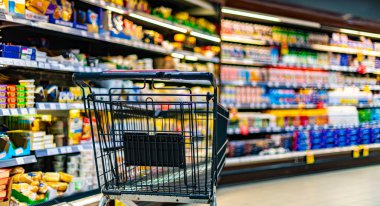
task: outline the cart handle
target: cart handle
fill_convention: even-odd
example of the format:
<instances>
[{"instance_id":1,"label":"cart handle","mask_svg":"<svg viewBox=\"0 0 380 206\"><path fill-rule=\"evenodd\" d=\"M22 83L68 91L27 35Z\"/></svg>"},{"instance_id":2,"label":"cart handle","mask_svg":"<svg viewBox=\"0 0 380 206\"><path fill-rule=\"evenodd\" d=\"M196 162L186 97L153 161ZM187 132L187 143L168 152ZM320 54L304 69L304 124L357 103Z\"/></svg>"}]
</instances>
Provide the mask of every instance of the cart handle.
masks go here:
<instances>
[{"instance_id":1,"label":"cart handle","mask_svg":"<svg viewBox=\"0 0 380 206\"><path fill-rule=\"evenodd\" d=\"M113 70L109 71L90 73L74 73L73 78L74 82L80 81L91 80L101 80L124 79L146 79L150 78L154 79L171 80L169 79L190 80L206 80L210 82L211 86L216 87L216 80L213 74L209 72L182 72L174 70L132 70L126 71Z\"/></svg>"}]
</instances>

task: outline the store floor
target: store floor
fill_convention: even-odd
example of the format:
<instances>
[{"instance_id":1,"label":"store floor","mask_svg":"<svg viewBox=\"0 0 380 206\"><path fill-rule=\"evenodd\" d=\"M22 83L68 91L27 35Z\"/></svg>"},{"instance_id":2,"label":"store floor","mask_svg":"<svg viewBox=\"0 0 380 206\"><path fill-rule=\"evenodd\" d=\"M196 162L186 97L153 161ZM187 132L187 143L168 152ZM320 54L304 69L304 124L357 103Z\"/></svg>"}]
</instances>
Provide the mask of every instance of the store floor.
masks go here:
<instances>
[{"instance_id":1,"label":"store floor","mask_svg":"<svg viewBox=\"0 0 380 206\"><path fill-rule=\"evenodd\" d=\"M217 194L218 202L218 206L352 206L380 206L380 166L370 166L358 168L320 173L316 174L285 178L246 184L242 184L238 185L220 188Z\"/></svg>"}]
</instances>

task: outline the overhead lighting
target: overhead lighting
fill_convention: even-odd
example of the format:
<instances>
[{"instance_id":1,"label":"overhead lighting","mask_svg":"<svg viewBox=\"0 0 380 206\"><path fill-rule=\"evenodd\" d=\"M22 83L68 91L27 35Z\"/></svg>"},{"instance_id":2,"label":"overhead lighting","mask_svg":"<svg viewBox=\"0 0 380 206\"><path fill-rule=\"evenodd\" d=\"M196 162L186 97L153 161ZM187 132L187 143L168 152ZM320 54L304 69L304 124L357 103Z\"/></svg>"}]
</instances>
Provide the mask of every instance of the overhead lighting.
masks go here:
<instances>
[{"instance_id":1,"label":"overhead lighting","mask_svg":"<svg viewBox=\"0 0 380 206\"><path fill-rule=\"evenodd\" d=\"M166 23L153 19L145 17L144 16L133 13L129 13L129 17L130 16L134 18L142 20L153 24L167 28L173 30L183 33L187 33L187 29L176 26Z\"/></svg>"},{"instance_id":2,"label":"overhead lighting","mask_svg":"<svg viewBox=\"0 0 380 206\"><path fill-rule=\"evenodd\" d=\"M191 61L196 61L199 59L197 57L193 56L185 56L185 59Z\"/></svg>"},{"instance_id":3,"label":"overhead lighting","mask_svg":"<svg viewBox=\"0 0 380 206\"><path fill-rule=\"evenodd\" d=\"M178 53L171 53L171 55L172 57L181 59L185 58L185 55Z\"/></svg>"},{"instance_id":4,"label":"overhead lighting","mask_svg":"<svg viewBox=\"0 0 380 206\"><path fill-rule=\"evenodd\" d=\"M192 32L191 30L190 35L201 38L216 42L220 43L219 42L222 40L218 37L213 36L209 35L208 35L193 31Z\"/></svg>"},{"instance_id":5,"label":"overhead lighting","mask_svg":"<svg viewBox=\"0 0 380 206\"><path fill-rule=\"evenodd\" d=\"M231 14L246 17L252 18L259 19L276 22L281 22L280 18L272 16L256 13L244 11L243 10L239 10L228 8L224 7L226 8L222 8L222 13Z\"/></svg>"},{"instance_id":6,"label":"overhead lighting","mask_svg":"<svg viewBox=\"0 0 380 206\"><path fill-rule=\"evenodd\" d=\"M291 24L303 26L315 28L319 28L321 27L320 23L316 22L309 21L291 18L285 17L268 15L260 13L250 12L247 11L234 9L224 7L226 8L222 8L222 12L227 14L231 14L241 16L258 19L276 22L288 23Z\"/></svg>"},{"instance_id":7,"label":"overhead lighting","mask_svg":"<svg viewBox=\"0 0 380 206\"><path fill-rule=\"evenodd\" d=\"M106 9L120 14L126 14L127 12L125 10L110 6L106 6Z\"/></svg>"},{"instance_id":8,"label":"overhead lighting","mask_svg":"<svg viewBox=\"0 0 380 206\"><path fill-rule=\"evenodd\" d=\"M253 39L241 38L238 36L232 36L226 35L222 35L222 40L224 41L233 42L249 44L258 45L265 45L267 44L266 41L262 40Z\"/></svg>"},{"instance_id":9,"label":"overhead lighting","mask_svg":"<svg viewBox=\"0 0 380 206\"><path fill-rule=\"evenodd\" d=\"M284 23L287 23L297 25L308 27L315 28L320 28L321 26L321 24L317 22L308 21L304 20L297 19L284 17L280 17L280 21Z\"/></svg>"},{"instance_id":10,"label":"overhead lighting","mask_svg":"<svg viewBox=\"0 0 380 206\"><path fill-rule=\"evenodd\" d=\"M342 33L357 35L359 35L369 37L376 38L380 38L380 34L373 33L360 31L347 29L340 29L338 30Z\"/></svg>"}]
</instances>

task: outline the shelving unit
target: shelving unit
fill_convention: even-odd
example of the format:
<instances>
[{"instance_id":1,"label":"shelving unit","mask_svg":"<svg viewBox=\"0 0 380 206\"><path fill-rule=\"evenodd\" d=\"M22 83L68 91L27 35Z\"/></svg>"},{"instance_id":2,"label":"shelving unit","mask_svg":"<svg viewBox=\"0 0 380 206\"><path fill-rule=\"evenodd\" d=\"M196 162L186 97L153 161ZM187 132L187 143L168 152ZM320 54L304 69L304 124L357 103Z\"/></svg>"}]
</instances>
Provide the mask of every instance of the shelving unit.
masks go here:
<instances>
[{"instance_id":1,"label":"shelving unit","mask_svg":"<svg viewBox=\"0 0 380 206\"><path fill-rule=\"evenodd\" d=\"M106 58L110 57L121 56L126 59L126 55L139 55L136 61L144 60L151 58L153 66L153 58L159 58L179 64L187 64L218 65L220 60L219 56L195 52L193 47L221 46L219 33L213 34L153 15L121 6L101 0L80 0L74 3L80 9L102 9L103 14L121 14L125 18L146 30L157 32L167 41L174 41L174 34L184 34L186 38L195 37L196 41L194 45L188 45L183 49L171 46L130 38L119 38L112 35L110 30L100 29L98 33L46 22L33 20L1 12L0 21L2 28L1 34L3 43L37 48L37 51L47 51L49 57L61 55L58 59L49 58L45 61L16 58L0 57L1 75L7 77L0 84L18 84L20 79L34 79L41 85L34 85L43 87L43 94L36 100L33 108L0 109L0 121L24 121L23 130L27 130L28 124L36 118L40 121L33 126L37 127L43 121L56 121L60 123L68 120L72 113L83 113L84 105L75 97L68 96L66 100L60 100L59 92L72 92L74 85L71 78L73 73L80 72L94 73L117 69L132 69L118 64L114 69L115 63ZM69 157L76 157L93 150L93 144L89 142L70 145L68 137L76 128L65 132L65 140L59 145L68 145L49 148L32 150L28 156L15 157L5 160L0 160L0 168L9 168L17 166L24 166L27 172L41 170L45 172L51 172L60 163L69 163ZM80 205L93 204L100 200L99 189L89 191L81 191L65 197L59 197L53 200L39 204L39 206L62 204ZM189 1L185 7L175 8L173 12L189 10L195 7L211 6L208 10L215 10L213 16L204 16L209 21L214 21L216 27L220 24L219 19L220 12L218 3L201 2L198 6L197 1ZM205 87L210 82L202 81L186 81L176 82L156 81L157 84L165 84L169 86L177 84L193 87L198 86ZM69 128L71 124L60 124L54 129ZM74 55L77 51L85 56L85 64L79 57ZM183 1L171 1L168 5L182 5ZM50 88L58 87L59 93L46 91ZM142 81L134 81L127 84L136 85ZM105 89L103 85L99 85L96 89ZM95 57L97 61L89 63ZM166 69L155 67L153 69ZM107 67L112 62L111 68ZM154 5L157 1L151 1ZM44 40L46 44L39 42ZM96 148L100 145L95 143Z\"/></svg>"},{"instance_id":2,"label":"shelving unit","mask_svg":"<svg viewBox=\"0 0 380 206\"><path fill-rule=\"evenodd\" d=\"M259 127L261 116L254 118L258 114L265 114L267 110L284 111L290 110L305 111L326 108L332 106L352 106L358 109L379 109L379 102L333 103L271 103L272 99L262 102L251 99L250 94L255 98L270 90L282 89L287 91L294 90L296 95L301 90L332 90L350 87L378 94L379 84L333 83L316 83L312 82L302 83L290 80L274 81L269 79L271 69L290 71L295 70L306 73L316 71L335 73L352 77L366 77L377 78L380 70L374 66L366 66L364 72L360 66L336 64L305 63L311 61L309 56L302 60L302 52L319 53L330 55L350 55L376 58L380 55L379 51L330 44L333 32L339 32L344 30L317 22L298 23L296 18L291 22L285 21L286 17L280 16L281 12L268 9L270 3L261 6L255 3L248 3L239 0L233 3L228 1L223 9L224 13L224 19L235 21L235 23L227 22L234 27L223 28L223 19L222 24L221 38L222 42L221 68L226 67L230 73L225 73L226 80L221 77L221 99L226 98L224 105L230 109L237 118L242 114L242 118L239 123L234 122L227 131L231 145L226 160L226 166L222 174L221 184L225 184L300 174L308 172L320 171L343 168L359 165L372 164L379 160L378 156L380 149L378 143L349 146L338 146L334 148L314 149L310 148L302 151L279 150L282 146L265 146L267 144L274 145L274 142L265 143L265 139L269 139L273 134L274 141L288 141L280 135L292 134L287 138L294 138L295 133L302 132L307 133L314 130L322 131L366 127L369 123L345 124L320 124L291 125L291 121L296 121L300 124L302 120L283 117L286 126L277 126L277 121L273 120L275 125ZM327 44L314 42L306 44L293 42L302 40L300 33L306 36L313 34L330 36ZM282 37L280 42L274 40L274 34L268 31L268 26L284 32L289 37ZM299 59L289 57L288 61L293 60L292 64L281 59L290 51L299 52ZM370 151L368 155L359 154L359 158L354 157L352 153L358 150ZM274 56L260 59L256 57L267 53ZM270 51L258 48L275 48L277 52ZM373 36L365 36L375 42L379 41ZM312 155L313 162L308 162L307 156ZM357 38L357 36L344 32L351 38ZM250 31L255 34L251 36L243 34ZM251 88L261 88L264 90L247 90ZM241 156L232 157L231 153ZM290 37L294 32L297 37ZM377 125L376 121L368 122ZM234 49L233 45L241 45ZM243 22L240 28L238 22ZM233 80L232 76L239 79ZM223 52L224 48L229 49ZM248 8L252 11L244 10ZM235 68L237 72L232 72ZM226 88L225 93L222 88ZM254 91L258 93L248 93ZM292 140L294 145L296 140ZM297 16L301 19L302 15Z\"/></svg>"}]
</instances>

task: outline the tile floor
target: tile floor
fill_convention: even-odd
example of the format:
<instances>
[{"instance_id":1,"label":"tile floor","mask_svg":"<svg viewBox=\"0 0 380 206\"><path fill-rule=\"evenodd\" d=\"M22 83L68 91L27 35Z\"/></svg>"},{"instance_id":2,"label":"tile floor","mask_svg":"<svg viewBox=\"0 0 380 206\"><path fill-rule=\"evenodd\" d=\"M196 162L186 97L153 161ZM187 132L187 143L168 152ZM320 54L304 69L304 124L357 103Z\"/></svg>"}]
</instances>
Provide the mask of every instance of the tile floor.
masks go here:
<instances>
[{"instance_id":1,"label":"tile floor","mask_svg":"<svg viewBox=\"0 0 380 206\"><path fill-rule=\"evenodd\" d=\"M217 195L217 206L352 206L380 206L380 166L370 166L352 169L342 170L287 178L251 183L219 188Z\"/></svg>"}]
</instances>

